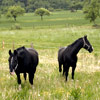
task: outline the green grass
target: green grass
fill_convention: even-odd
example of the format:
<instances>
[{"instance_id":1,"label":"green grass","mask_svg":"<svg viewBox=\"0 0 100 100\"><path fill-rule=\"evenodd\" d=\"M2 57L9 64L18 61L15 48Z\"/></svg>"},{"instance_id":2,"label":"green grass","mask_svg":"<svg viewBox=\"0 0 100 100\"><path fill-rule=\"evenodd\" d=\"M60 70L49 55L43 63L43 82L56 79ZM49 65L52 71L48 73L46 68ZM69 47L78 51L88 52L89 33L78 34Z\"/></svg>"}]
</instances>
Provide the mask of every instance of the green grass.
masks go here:
<instances>
[{"instance_id":1,"label":"green grass","mask_svg":"<svg viewBox=\"0 0 100 100\"><path fill-rule=\"evenodd\" d=\"M99 53L100 47L100 39L99 41L100 35L100 29L94 28L93 28L89 22L84 19L84 16L80 10L76 13L71 13L68 11L63 11L61 12L55 12L50 16L45 16L44 21L41 21L39 16L34 16L34 14L30 13L18 18L17 23L23 28L19 30L15 29L16 30L11 30L12 25L15 23L14 21L5 19L3 16L0 20L0 73L0 100L99 100L100 98L100 59L100 51ZM17 82L16 75L12 76L11 77L9 73L8 58L9 57L8 52L9 49L12 49L13 45L13 41L15 49L23 45L30 48L30 44L33 43L34 48L38 51L39 55L39 64L36 71L34 81L34 89L32 89L27 78L27 82L24 81L23 75L21 75L22 83L22 90L20 91L18 90L18 86ZM59 47L64 46L66 46L84 35L87 35L89 40L92 45L94 49L94 52L90 54L86 50L82 49L79 53L78 56L78 60L77 67L75 73L75 79L73 82L71 79L71 67L69 73L68 82L65 82L65 77L64 77L59 73L58 69L57 54ZM2 41L4 41L4 49L2 49ZM98 18L97 20L98 24L100 21Z\"/></svg>"},{"instance_id":2,"label":"green grass","mask_svg":"<svg viewBox=\"0 0 100 100\"><path fill-rule=\"evenodd\" d=\"M13 25L17 23L23 28L32 28L39 27L37 28L41 27L39 28L44 27L42 28L49 27L55 27L55 26L59 27L63 27L76 26L82 26L91 25L88 20L85 20L84 15L82 12L83 11L77 11L79 12L72 13L69 11L63 11L59 12L52 12L50 16L44 16L44 20L42 22L40 16L37 16L33 14L35 13L30 13L26 14L23 16L18 17L16 23L13 18L9 19L7 19L3 14L2 17L0 19L0 29L6 29L4 28L9 29L13 26ZM100 19L98 18L96 21L96 23L100 23Z\"/></svg>"}]
</instances>

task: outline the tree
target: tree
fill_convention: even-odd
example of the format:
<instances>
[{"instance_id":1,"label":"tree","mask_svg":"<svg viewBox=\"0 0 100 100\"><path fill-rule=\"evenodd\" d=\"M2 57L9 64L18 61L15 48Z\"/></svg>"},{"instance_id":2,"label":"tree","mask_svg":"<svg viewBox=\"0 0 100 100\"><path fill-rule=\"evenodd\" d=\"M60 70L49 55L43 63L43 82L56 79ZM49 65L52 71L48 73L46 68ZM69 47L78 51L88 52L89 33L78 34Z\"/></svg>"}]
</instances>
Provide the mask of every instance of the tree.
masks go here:
<instances>
[{"instance_id":1,"label":"tree","mask_svg":"<svg viewBox=\"0 0 100 100\"><path fill-rule=\"evenodd\" d=\"M17 5L18 7L18 5L22 7L27 11L25 12L33 12L37 9L39 8L54 9L70 9L71 8L75 10L76 9L81 9L81 5L83 8L83 2L85 2L83 1L88 2L92 0L0 0L0 11L2 11L2 13L6 13L9 7L12 6ZM73 3L74 1L74 5ZM76 4L77 4L78 4L77 6ZM75 8L75 4L76 6Z\"/></svg>"},{"instance_id":2,"label":"tree","mask_svg":"<svg viewBox=\"0 0 100 100\"><path fill-rule=\"evenodd\" d=\"M8 18L11 17L13 17L16 22L16 18L19 16L23 15L25 13L25 9L19 6L11 6L11 8L10 6L6 15Z\"/></svg>"},{"instance_id":3,"label":"tree","mask_svg":"<svg viewBox=\"0 0 100 100\"><path fill-rule=\"evenodd\" d=\"M0 10L1 10L3 14L7 13L8 8L11 6L15 5L15 4L14 0L2 0L2 2L0 6Z\"/></svg>"},{"instance_id":4,"label":"tree","mask_svg":"<svg viewBox=\"0 0 100 100\"><path fill-rule=\"evenodd\" d=\"M39 8L35 10L35 14L41 16L41 20L43 20L43 16L46 15L50 15L50 14L49 10L48 10L44 8Z\"/></svg>"},{"instance_id":5,"label":"tree","mask_svg":"<svg viewBox=\"0 0 100 100\"><path fill-rule=\"evenodd\" d=\"M87 8L84 9L84 11L85 15L86 13L85 18L90 20L90 22L93 22L95 26L95 22L96 18L100 16L99 9L99 4L98 0L92 0L90 4Z\"/></svg>"},{"instance_id":6,"label":"tree","mask_svg":"<svg viewBox=\"0 0 100 100\"><path fill-rule=\"evenodd\" d=\"M72 0L70 3L70 8L71 12L74 12L83 8L83 2L76 0Z\"/></svg>"}]
</instances>

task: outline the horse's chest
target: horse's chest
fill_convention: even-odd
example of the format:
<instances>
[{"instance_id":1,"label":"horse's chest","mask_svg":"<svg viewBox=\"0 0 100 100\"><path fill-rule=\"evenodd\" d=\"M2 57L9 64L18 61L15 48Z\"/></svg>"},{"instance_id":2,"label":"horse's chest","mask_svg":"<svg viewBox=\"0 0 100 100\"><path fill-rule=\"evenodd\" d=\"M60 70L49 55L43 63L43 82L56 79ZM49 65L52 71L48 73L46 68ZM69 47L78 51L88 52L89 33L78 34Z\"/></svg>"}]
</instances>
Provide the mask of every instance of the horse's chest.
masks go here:
<instances>
[{"instance_id":1,"label":"horse's chest","mask_svg":"<svg viewBox=\"0 0 100 100\"><path fill-rule=\"evenodd\" d=\"M29 71L29 70L30 69L25 66L20 66L16 71L19 73L25 73Z\"/></svg>"},{"instance_id":2,"label":"horse's chest","mask_svg":"<svg viewBox=\"0 0 100 100\"><path fill-rule=\"evenodd\" d=\"M69 56L67 55L64 57L64 61L70 63L76 63L77 61L77 56Z\"/></svg>"}]
</instances>

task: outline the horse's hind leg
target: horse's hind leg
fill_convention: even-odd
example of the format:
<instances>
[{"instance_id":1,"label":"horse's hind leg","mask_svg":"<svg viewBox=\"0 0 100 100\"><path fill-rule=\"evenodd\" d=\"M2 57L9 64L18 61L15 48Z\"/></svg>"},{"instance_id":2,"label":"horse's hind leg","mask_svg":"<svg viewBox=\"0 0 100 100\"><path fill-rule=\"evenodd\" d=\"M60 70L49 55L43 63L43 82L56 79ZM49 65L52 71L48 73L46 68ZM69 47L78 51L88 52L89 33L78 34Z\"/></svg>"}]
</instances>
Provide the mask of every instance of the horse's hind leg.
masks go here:
<instances>
[{"instance_id":1,"label":"horse's hind leg","mask_svg":"<svg viewBox=\"0 0 100 100\"><path fill-rule=\"evenodd\" d=\"M29 81L33 89L33 85L34 73L29 73Z\"/></svg>"},{"instance_id":2,"label":"horse's hind leg","mask_svg":"<svg viewBox=\"0 0 100 100\"><path fill-rule=\"evenodd\" d=\"M24 73L24 78L26 82L27 75L28 74Z\"/></svg>"},{"instance_id":3,"label":"horse's hind leg","mask_svg":"<svg viewBox=\"0 0 100 100\"><path fill-rule=\"evenodd\" d=\"M68 65L65 66L64 64L65 70L66 82L67 80L69 69L70 66Z\"/></svg>"}]
</instances>

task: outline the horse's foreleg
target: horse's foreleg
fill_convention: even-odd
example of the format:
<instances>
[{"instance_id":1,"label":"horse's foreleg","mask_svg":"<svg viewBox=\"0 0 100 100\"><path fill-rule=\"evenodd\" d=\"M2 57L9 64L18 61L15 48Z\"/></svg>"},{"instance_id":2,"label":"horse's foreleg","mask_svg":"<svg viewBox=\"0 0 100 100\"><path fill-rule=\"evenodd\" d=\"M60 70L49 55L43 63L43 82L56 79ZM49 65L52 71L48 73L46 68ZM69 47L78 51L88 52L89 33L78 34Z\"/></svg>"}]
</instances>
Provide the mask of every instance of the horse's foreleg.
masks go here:
<instances>
[{"instance_id":1,"label":"horse's foreleg","mask_svg":"<svg viewBox=\"0 0 100 100\"><path fill-rule=\"evenodd\" d=\"M19 85L19 90L21 90L21 83L20 74L17 74L17 81Z\"/></svg>"},{"instance_id":2,"label":"horse's foreleg","mask_svg":"<svg viewBox=\"0 0 100 100\"><path fill-rule=\"evenodd\" d=\"M65 70L66 80L67 82L67 80L69 69L70 66L65 66Z\"/></svg>"}]
</instances>

